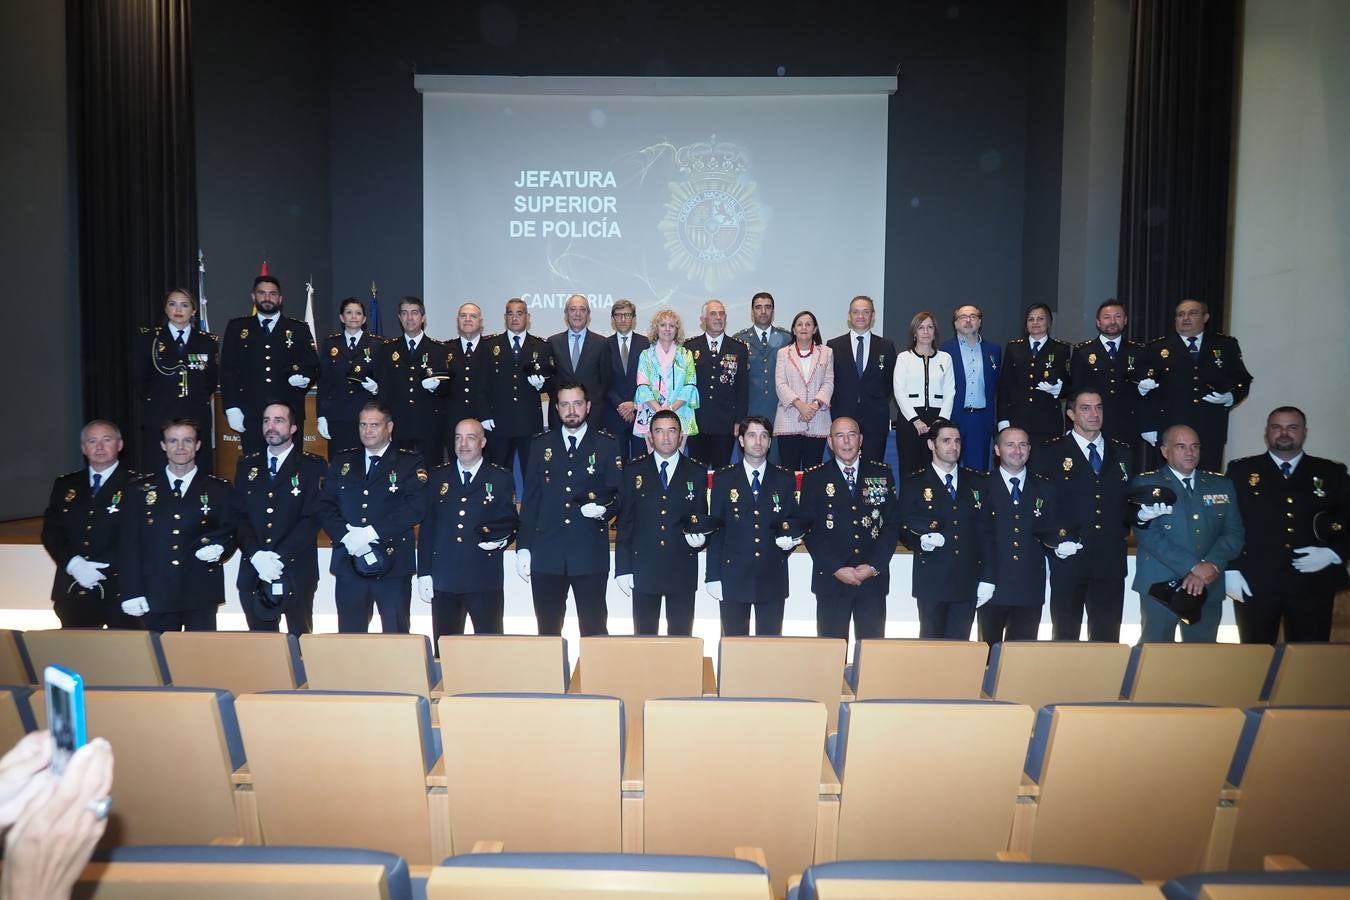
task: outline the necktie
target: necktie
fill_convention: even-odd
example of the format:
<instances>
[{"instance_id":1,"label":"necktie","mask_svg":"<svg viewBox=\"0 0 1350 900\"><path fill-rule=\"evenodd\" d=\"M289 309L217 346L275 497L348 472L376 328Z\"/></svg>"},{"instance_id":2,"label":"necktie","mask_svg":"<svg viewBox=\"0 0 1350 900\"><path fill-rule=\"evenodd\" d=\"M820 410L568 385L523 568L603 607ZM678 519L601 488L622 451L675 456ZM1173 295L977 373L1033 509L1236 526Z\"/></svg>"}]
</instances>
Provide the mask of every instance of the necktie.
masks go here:
<instances>
[{"instance_id":1,"label":"necktie","mask_svg":"<svg viewBox=\"0 0 1350 900\"><path fill-rule=\"evenodd\" d=\"M265 335L271 336L270 335L272 329L273 321L270 319L262 319L262 327Z\"/></svg>"},{"instance_id":2,"label":"necktie","mask_svg":"<svg viewBox=\"0 0 1350 900\"><path fill-rule=\"evenodd\" d=\"M662 461L660 465L660 474L663 490L667 489L669 484L668 469L668 461Z\"/></svg>"},{"instance_id":3,"label":"necktie","mask_svg":"<svg viewBox=\"0 0 1350 900\"><path fill-rule=\"evenodd\" d=\"M1292 465L1287 461L1280 463L1280 468L1284 478L1289 479L1292 473ZM98 478L97 474L94 478ZM96 486L94 490L98 490Z\"/></svg>"},{"instance_id":4,"label":"necktie","mask_svg":"<svg viewBox=\"0 0 1350 900\"><path fill-rule=\"evenodd\" d=\"M349 349L356 349L357 338L354 336L349 336Z\"/></svg>"},{"instance_id":5,"label":"necktie","mask_svg":"<svg viewBox=\"0 0 1350 900\"><path fill-rule=\"evenodd\" d=\"M710 343L710 350L712 355L716 356L719 351L720 342L714 341Z\"/></svg>"},{"instance_id":6,"label":"necktie","mask_svg":"<svg viewBox=\"0 0 1350 900\"><path fill-rule=\"evenodd\" d=\"M768 338L768 331L764 331L760 333L761 345L764 349L768 349L769 345Z\"/></svg>"},{"instance_id":7,"label":"necktie","mask_svg":"<svg viewBox=\"0 0 1350 900\"><path fill-rule=\"evenodd\" d=\"M1032 342L1032 353L1033 357L1038 356L1041 345L1041 340L1037 340Z\"/></svg>"},{"instance_id":8,"label":"necktie","mask_svg":"<svg viewBox=\"0 0 1350 900\"><path fill-rule=\"evenodd\" d=\"M621 336L621 366L626 373L628 367L629 353L628 336Z\"/></svg>"},{"instance_id":9,"label":"necktie","mask_svg":"<svg viewBox=\"0 0 1350 900\"><path fill-rule=\"evenodd\" d=\"M518 358L521 349L520 338L517 334L513 338L513 346L512 351L514 357Z\"/></svg>"},{"instance_id":10,"label":"necktie","mask_svg":"<svg viewBox=\"0 0 1350 900\"><path fill-rule=\"evenodd\" d=\"M1013 477L1009 479L1011 487L1011 499L1014 504L1019 504L1021 499L1022 493L1019 484L1020 479L1017 477Z\"/></svg>"},{"instance_id":11,"label":"necktie","mask_svg":"<svg viewBox=\"0 0 1350 900\"><path fill-rule=\"evenodd\" d=\"M957 495L956 491L956 487L954 483L952 473L945 474L945 481L947 490L951 499L954 501Z\"/></svg>"},{"instance_id":12,"label":"necktie","mask_svg":"<svg viewBox=\"0 0 1350 900\"><path fill-rule=\"evenodd\" d=\"M1193 361L1198 360L1199 352L1198 339L1195 337L1189 337L1187 340L1189 353Z\"/></svg>"},{"instance_id":13,"label":"necktie","mask_svg":"<svg viewBox=\"0 0 1350 900\"><path fill-rule=\"evenodd\" d=\"M462 474L463 474L463 483L465 487L470 486L472 478L471 472L465 469Z\"/></svg>"},{"instance_id":14,"label":"necktie","mask_svg":"<svg viewBox=\"0 0 1350 900\"><path fill-rule=\"evenodd\" d=\"M91 494L97 494L100 488L103 476L99 473L95 473L92 475L91 486ZM1286 462L1285 466L1287 470L1288 465Z\"/></svg>"},{"instance_id":15,"label":"necktie","mask_svg":"<svg viewBox=\"0 0 1350 900\"><path fill-rule=\"evenodd\" d=\"M184 332L180 330L177 331L176 344L180 352L184 349L185 343Z\"/></svg>"},{"instance_id":16,"label":"necktie","mask_svg":"<svg viewBox=\"0 0 1350 900\"><path fill-rule=\"evenodd\" d=\"M1102 459L1098 451L1095 443L1091 443L1088 448L1089 454L1089 464L1095 475L1099 476L1102 468Z\"/></svg>"},{"instance_id":17,"label":"necktie","mask_svg":"<svg viewBox=\"0 0 1350 900\"><path fill-rule=\"evenodd\" d=\"M855 353L855 363L858 375L862 376L865 367L864 350L864 336L857 336L857 345Z\"/></svg>"},{"instance_id":18,"label":"necktie","mask_svg":"<svg viewBox=\"0 0 1350 900\"><path fill-rule=\"evenodd\" d=\"M1188 493L1194 493L1193 476L1189 476L1184 479L1184 483Z\"/></svg>"},{"instance_id":19,"label":"necktie","mask_svg":"<svg viewBox=\"0 0 1350 900\"><path fill-rule=\"evenodd\" d=\"M844 469L847 483L851 494L855 492L856 485L855 474L855 468L852 466L846 466Z\"/></svg>"},{"instance_id":20,"label":"necktie","mask_svg":"<svg viewBox=\"0 0 1350 900\"><path fill-rule=\"evenodd\" d=\"M175 498L181 499L182 496L181 491L182 479L174 479L172 486L172 493Z\"/></svg>"},{"instance_id":21,"label":"necktie","mask_svg":"<svg viewBox=\"0 0 1350 900\"><path fill-rule=\"evenodd\" d=\"M408 342L408 349L410 354L416 352L417 344L415 340L409 337Z\"/></svg>"},{"instance_id":22,"label":"necktie","mask_svg":"<svg viewBox=\"0 0 1350 900\"><path fill-rule=\"evenodd\" d=\"M581 348L581 335L571 335L571 341L572 342L570 360L574 374L578 365Z\"/></svg>"},{"instance_id":23,"label":"necktie","mask_svg":"<svg viewBox=\"0 0 1350 900\"><path fill-rule=\"evenodd\" d=\"M381 458L381 455L371 455L368 459L367 477L368 477L372 474Z\"/></svg>"},{"instance_id":24,"label":"necktie","mask_svg":"<svg viewBox=\"0 0 1350 900\"><path fill-rule=\"evenodd\" d=\"M277 474L277 457L269 455L269 476L274 479Z\"/></svg>"},{"instance_id":25,"label":"necktie","mask_svg":"<svg viewBox=\"0 0 1350 900\"><path fill-rule=\"evenodd\" d=\"M568 435L569 447L569 454L577 452L577 437L574 435Z\"/></svg>"},{"instance_id":26,"label":"necktie","mask_svg":"<svg viewBox=\"0 0 1350 900\"><path fill-rule=\"evenodd\" d=\"M752 474L751 488L753 497L757 502L760 492L761 486L760 476L758 470L755 470Z\"/></svg>"},{"instance_id":27,"label":"necktie","mask_svg":"<svg viewBox=\"0 0 1350 900\"><path fill-rule=\"evenodd\" d=\"M1107 341L1107 349L1108 355L1111 360L1115 360L1117 353L1117 345L1115 341Z\"/></svg>"},{"instance_id":28,"label":"necktie","mask_svg":"<svg viewBox=\"0 0 1350 900\"><path fill-rule=\"evenodd\" d=\"M471 340L466 343L466 355L472 356L474 350L474 344Z\"/></svg>"}]
</instances>

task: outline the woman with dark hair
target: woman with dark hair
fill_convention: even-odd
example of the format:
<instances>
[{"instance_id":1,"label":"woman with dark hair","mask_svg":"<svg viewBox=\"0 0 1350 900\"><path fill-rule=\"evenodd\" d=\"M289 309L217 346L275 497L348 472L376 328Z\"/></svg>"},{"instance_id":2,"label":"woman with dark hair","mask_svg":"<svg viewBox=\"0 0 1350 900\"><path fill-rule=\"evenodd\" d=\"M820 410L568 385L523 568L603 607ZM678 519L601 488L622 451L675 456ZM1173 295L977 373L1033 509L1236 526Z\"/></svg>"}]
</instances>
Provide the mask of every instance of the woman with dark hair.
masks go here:
<instances>
[{"instance_id":1,"label":"woman with dark hair","mask_svg":"<svg viewBox=\"0 0 1350 900\"><path fill-rule=\"evenodd\" d=\"M1027 308L1025 318L1025 337L1011 340L1004 349L1003 369L999 377L997 399L997 430L1013 425L1026 430L1034 448L1066 433L1064 413L1060 399L1067 378L1071 349L1069 344L1048 337L1054 314L1045 303L1033 303Z\"/></svg>"},{"instance_id":2,"label":"woman with dark hair","mask_svg":"<svg viewBox=\"0 0 1350 900\"><path fill-rule=\"evenodd\" d=\"M829 347L822 344L816 317L807 310L794 316L791 329L793 343L779 350L775 367L775 378L778 403L773 432L778 439L781 465L790 471L802 471L821 462L831 420L829 409L834 387L833 353Z\"/></svg>"},{"instance_id":3,"label":"woman with dark hair","mask_svg":"<svg viewBox=\"0 0 1350 900\"><path fill-rule=\"evenodd\" d=\"M218 384L219 338L215 335L198 329L193 321L198 309L197 299L189 290L176 288L167 292L164 299L165 321L157 327L140 327L131 356L139 406L140 430L137 467L143 472L152 472L164 468L164 453L160 444L162 427L169 419L188 418L199 422L201 446L195 459L199 470L207 474L213 473L213 420L210 403Z\"/></svg>"},{"instance_id":4,"label":"woman with dark hair","mask_svg":"<svg viewBox=\"0 0 1350 900\"><path fill-rule=\"evenodd\" d=\"M935 316L927 310L915 314L910 323L908 348L898 354L893 380L894 394L901 417L896 423L897 445L901 474L907 475L920 469L932 460L927 445L927 432L934 421L951 417L955 393L955 377L952 359L947 352L937 349L939 340Z\"/></svg>"},{"instance_id":5,"label":"woman with dark hair","mask_svg":"<svg viewBox=\"0 0 1350 900\"><path fill-rule=\"evenodd\" d=\"M317 430L329 443L329 459L335 452L360 446L357 425L360 409L367 401L374 399L379 386L374 379L375 367L383 354L384 340L368 333L365 328L367 318L364 304L356 298L348 297L341 302L339 316L343 329L324 338L319 345L320 371L316 400Z\"/></svg>"}]
</instances>

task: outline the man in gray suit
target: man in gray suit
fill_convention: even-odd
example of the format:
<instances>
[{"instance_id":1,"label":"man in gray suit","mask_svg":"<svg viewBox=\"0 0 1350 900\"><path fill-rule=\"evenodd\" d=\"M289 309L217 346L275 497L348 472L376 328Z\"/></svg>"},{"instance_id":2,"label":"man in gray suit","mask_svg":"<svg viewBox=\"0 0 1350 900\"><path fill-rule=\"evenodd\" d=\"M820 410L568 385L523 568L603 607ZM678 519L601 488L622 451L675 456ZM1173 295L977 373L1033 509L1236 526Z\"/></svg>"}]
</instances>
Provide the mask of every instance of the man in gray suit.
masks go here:
<instances>
[{"instance_id":1,"label":"man in gray suit","mask_svg":"<svg viewBox=\"0 0 1350 900\"><path fill-rule=\"evenodd\" d=\"M748 414L762 416L770 421L774 421L778 403L775 384L775 367L778 351L793 341L788 331L773 324L775 313L774 299L769 292L758 292L752 298L752 326L733 335L749 347L748 394ZM775 465L778 461L778 443L774 439L768 460Z\"/></svg>"},{"instance_id":2,"label":"man in gray suit","mask_svg":"<svg viewBox=\"0 0 1350 900\"><path fill-rule=\"evenodd\" d=\"M588 397L601 398L605 396L611 373L611 363L606 339L588 328L592 314L589 303L585 296L574 294L567 299L564 310L567 329L548 338L556 372L548 389L551 396L557 395L553 385L574 381L584 386ZM591 407L587 422L589 426L600 428L603 423L605 407L604 402L594 402ZM556 404L549 405L549 426L553 431L560 427L561 422L556 411Z\"/></svg>"}]
</instances>

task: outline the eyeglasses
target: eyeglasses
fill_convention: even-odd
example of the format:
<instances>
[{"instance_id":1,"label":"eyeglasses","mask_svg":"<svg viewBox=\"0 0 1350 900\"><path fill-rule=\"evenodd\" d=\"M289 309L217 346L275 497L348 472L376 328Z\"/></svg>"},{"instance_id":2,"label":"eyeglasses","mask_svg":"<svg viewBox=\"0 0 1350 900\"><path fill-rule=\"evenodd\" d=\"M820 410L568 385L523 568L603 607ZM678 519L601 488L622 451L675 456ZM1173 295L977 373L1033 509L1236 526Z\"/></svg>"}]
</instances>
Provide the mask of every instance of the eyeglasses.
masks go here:
<instances>
[{"instance_id":1,"label":"eyeglasses","mask_svg":"<svg viewBox=\"0 0 1350 900\"><path fill-rule=\"evenodd\" d=\"M611 315L612 318L619 319L629 319L634 318L634 314L626 312L613 312Z\"/></svg>"},{"instance_id":2,"label":"eyeglasses","mask_svg":"<svg viewBox=\"0 0 1350 900\"><path fill-rule=\"evenodd\" d=\"M960 314L955 317L957 321L964 320L973 320L980 319L983 317L977 313L975 314Z\"/></svg>"}]
</instances>

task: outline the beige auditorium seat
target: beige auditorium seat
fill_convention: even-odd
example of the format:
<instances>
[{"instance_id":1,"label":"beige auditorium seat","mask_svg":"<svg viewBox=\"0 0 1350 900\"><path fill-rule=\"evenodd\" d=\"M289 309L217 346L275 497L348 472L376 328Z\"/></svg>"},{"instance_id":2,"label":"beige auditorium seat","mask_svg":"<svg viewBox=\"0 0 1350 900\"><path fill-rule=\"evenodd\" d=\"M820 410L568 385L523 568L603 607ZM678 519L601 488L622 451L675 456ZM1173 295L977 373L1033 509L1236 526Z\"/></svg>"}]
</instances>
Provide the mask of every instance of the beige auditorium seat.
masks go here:
<instances>
[{"instance_id":1,"label":"beige auditorium seat","mask_svg":"<svg viewBox=\"0 0 1350 900\"><path fill-rule=\"evenodd\" d=\"M37 727L30 702L32 689L25 685L0 687L0 755L6 752L28 733Z\"/></svg>"},{"instance_id":2,"label":"beige auditorium seat","mask_svg":"<svg viewBox=\"0 0 1350 900\"><path fill-rule=\"evenodd\" d=\"M301 686L304 680L296 638L287 634L260 632L171 632L161 635L161 645L175 686L194 686L224 688L237 694L275 690L290 690Z\"/></svg>"},{"instance_id":3,"label":"beige auditorium seat","mask_svg":"<svg viewBox=\"0 0 1350 900\"><path fill-rule=\"evenodd\" d=\"M1331 706L1350 706L1350 643L1327 644L1305 643L1280 645L1277 649L1277 666L1267 701L1270 706L1324 705Z\"/></svg>"},{"instance_id":4,"label":"beige auditorium seat","mask_svg":"<svg viewBox=\"0 0 1350 900\"><path fill-rule=\"evenodd\" d=\"M18 686L36 684L38 680L29 672L24 660L24 652L20 645L24 632L0 628L0 685L13 685Z\"/></svg>"},{"instance_id":5,"label":"beige auditorium seat","mask_svg":"<svg viewBox=\"0 0 1350 900\"><path fill-rule=\"evenodd\" d=\"M870 639L858 641L855 647L854 661L849 670L849 682L856 699L979 699L988 655L987 647L978 642L906 639Z\"/></svg>"},{"instance_id":6,"label":"beige auditorium seat","mask_svg":"<svg viewBox=\"0 0 1350 900\"><path fill-rule=\"evenodd\" d=\"M838 728L841 683L847 650L846 640L814 637L723 637L719 644L718 695L722 697L763 698L794 698L821 702L827 710L827 732L834 733Z\"/></svg>"},{"instance_id":7,"label":"beige auditorium seat","mask_svg":"<svg viewBox=\"0 0 1350 900\"><path fill-rule=\"evenodd\" d=\"M459 635L441 637L439 643L442 689L445 695L492 692L564 693L568 676L566 642L562 637L525 635Z\"/></svg>"},{"instance_id":8,"label":"beige auditorium seat","mask_svg":"<svg viewBox=\"0 0 1350 900\"><path fill-rule=\"evenodd\" d=\"M994 645L984 682L984 693L988 698L1026 704L1036 709L1048 704L1084 702L1107 702L1119 699L1130 650L1128 646L1121 644L1067 641L1013 641Z\"/></svg>"},{"instance_id":9,"label":"beige auditorium seat","mask_svg":"<svg viewBox=\"0 0 1350 900\"><path fill-rule=\"evenodd\" d=\"M304 634L300 639L301 654L308 686L313 690L404 692L430 698L433 687L433 665L430 638L419 634L341 634Z\"/></svg>"},{"instance_id":10,"label":"beige auditorium seat","mask_svg":"<svg viewBox=\"0 0 1350 900\"><path fill-rule=\"evenodd\" d=\"M48 664L60 664L80 673L86 686L161 686L165 684L165 675L160 664L157 647L158 635L143 631L122 630L56 629L25 632L23 638L37 678L41 680L43 671Z\"/></svg>"},{"instance_id":11,"label":"beige auditorium seat","mask_svg":"<svg viewBox=\"0 0 1350 900\"><path fill-rule=\"evenodd\" d=\"M842 861L816 865L804 872L796 889L799 900L957 900L1151 900L1161 900L1158 886L1146 885L1125 873L1090 867L981 859L956 861L901 860Z\"/></svg>"},{"instance_id":12,"label":"beige auditorium seat","mask_svg":"<svg viewBox=\"0 0 1350 900\"><path fill-rule=\"evenodd\" d=\"M1125 678L1124 698L1136 702L1163 703L1194 703L1242 708L1258 705L1274 654L1274 646L1260 644L1145 643L1132 648Z\"/></svg>"}]
</instances>

